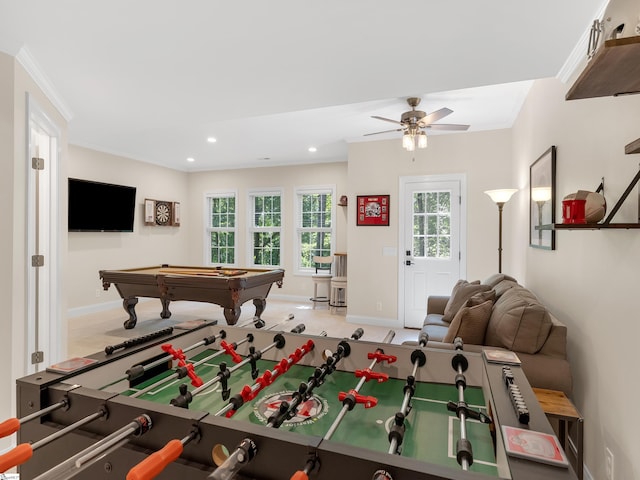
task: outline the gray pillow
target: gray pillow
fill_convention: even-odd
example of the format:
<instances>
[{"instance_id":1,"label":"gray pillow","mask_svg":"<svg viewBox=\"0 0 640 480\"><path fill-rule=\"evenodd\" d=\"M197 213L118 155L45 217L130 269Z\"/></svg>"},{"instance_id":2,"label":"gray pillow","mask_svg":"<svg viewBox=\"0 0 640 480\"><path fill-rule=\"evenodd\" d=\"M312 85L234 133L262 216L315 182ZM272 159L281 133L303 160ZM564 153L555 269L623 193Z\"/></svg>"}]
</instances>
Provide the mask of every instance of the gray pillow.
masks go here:
<instances>
[{"instance_id":1,"label":"gray pillow","mask_svg":"<svg viewBox=\"0 0 640 480\"><path fill-rule=\"evenodd\" d=\"M492 288L487 285L483 285L476 281L471 283L465 280L459 280L454 287L451 295L444 310L443 321L447 322L451 322L458 311L466 302L469 298L478 293L487 291Z\"/></svg>"}]
</instances>

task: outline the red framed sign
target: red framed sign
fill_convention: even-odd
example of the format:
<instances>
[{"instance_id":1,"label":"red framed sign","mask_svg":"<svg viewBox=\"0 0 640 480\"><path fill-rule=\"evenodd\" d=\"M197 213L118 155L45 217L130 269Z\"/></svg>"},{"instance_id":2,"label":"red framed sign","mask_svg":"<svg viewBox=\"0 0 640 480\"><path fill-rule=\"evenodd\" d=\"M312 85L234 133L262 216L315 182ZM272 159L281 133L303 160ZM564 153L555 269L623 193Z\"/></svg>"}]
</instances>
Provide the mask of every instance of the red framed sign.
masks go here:
<instances>
[{"instance_id":1,"label":"red framed sign","mask_svg":"<svg viewBox=\"0 0 640 480\"><path fill-rule=\"evenodd\" d=\"M389 226L389 195L362 195L357 197L357 226Z\"/></svg>"}]
</instances>

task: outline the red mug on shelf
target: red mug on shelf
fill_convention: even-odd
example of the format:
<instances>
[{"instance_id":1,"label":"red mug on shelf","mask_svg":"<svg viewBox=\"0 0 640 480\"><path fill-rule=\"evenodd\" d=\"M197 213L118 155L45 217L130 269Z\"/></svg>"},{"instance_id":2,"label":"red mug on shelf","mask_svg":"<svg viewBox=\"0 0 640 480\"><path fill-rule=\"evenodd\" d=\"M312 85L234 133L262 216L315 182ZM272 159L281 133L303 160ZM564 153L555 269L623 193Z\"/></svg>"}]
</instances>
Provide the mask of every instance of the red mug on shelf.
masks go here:
<instances>
[{"instance_id":1,"label":"red mug on shelf","mask_svg":"<svg viewBox=\"0 0 640 480\"><path fill-rule=\"evenodd\" d=\"M570 199L562 201L563 222L565 224L586 224L585 211L586 199Z\"/></svg>"}]
</instances>

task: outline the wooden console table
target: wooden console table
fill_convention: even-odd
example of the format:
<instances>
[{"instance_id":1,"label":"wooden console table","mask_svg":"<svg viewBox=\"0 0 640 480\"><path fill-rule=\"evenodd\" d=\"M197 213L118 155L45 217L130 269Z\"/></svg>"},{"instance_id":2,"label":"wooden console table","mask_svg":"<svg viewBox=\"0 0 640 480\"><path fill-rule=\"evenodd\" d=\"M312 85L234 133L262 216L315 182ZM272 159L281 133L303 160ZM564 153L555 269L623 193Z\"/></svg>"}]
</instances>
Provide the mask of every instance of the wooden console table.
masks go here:
<instances>
[{"instance_id":1,"label":"wooden console table","mask_svg":"<svg viewBox=\"0 0 640 480\"><path fill-rule=\"evenodd\" d=\"M578 478L583 480L583 431L584 423L583 418L571 401L566 396L563 392L559 391L536 388L533 389L538 401L549 420L557 420L557 429L556 433L561 445L570 458L573 457L574 462L571 462ZM572 430L575 431L575 440L571 436Z\"/></svg>"}]
</instances>

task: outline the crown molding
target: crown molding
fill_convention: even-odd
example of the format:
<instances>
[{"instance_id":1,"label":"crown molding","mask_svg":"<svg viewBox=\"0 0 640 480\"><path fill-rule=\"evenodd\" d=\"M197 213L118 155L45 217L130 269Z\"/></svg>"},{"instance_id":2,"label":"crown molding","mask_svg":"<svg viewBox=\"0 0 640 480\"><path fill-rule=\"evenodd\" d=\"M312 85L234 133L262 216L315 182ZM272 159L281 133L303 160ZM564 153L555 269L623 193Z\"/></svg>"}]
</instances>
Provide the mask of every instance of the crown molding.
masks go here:
<instances>
[{"instance_id":1,"label":"crown molding","mask_svg":"<svg viewBox=\"0 0 640 480\"><path fill-rule=\"evenodd\" d=\"M73 113L64 100L54 87L53 84L44 73L26 47L23 46L15 57L30 76L68 123L73 117Z\"/></svg>"},{"instance_id":2,"label":"crown molding","mask_svg":"<svg viewBox=\"0 0 640 480\"><path fill-rule=\"evenodd\" d=\"M586 63L587 57L587 51L591 26L591 24L588 29L584 31L568 58L565 62L556 76L562 83L567 83L579 67ZM609 0L604 0L594 16L594 20L602 18L609 2Z\"/></svg>"}]
</instances>

